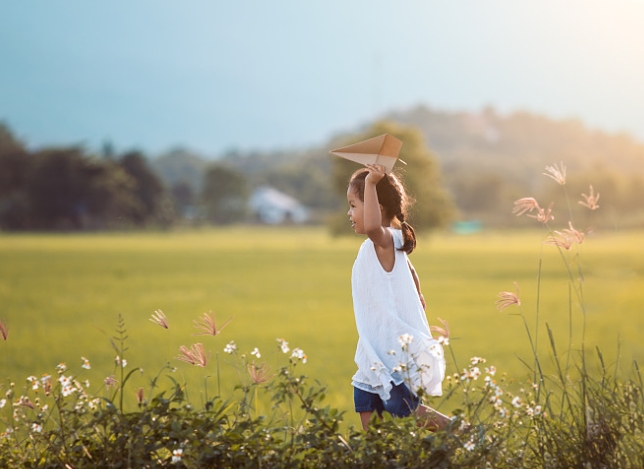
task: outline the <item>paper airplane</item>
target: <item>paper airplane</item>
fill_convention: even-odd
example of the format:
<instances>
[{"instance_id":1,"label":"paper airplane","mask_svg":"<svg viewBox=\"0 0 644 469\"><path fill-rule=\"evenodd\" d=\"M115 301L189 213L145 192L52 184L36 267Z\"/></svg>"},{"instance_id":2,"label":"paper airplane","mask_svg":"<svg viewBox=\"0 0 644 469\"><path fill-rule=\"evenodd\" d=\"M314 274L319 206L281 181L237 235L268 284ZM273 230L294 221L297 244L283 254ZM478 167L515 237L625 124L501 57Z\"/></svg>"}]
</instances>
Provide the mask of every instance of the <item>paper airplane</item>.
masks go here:
<instances>
[{"instance_id":1,"label":"paper airplane","mask_svg":"<svg viewBox=\"0 0 644 469\"><path fill-rule=\"evenodd\" d=\"M353 144L330 151L331 154L362 164L379 164L385 167L387 173L391 172L395 163L398 159L398 154L402 146L402 141L388 134L384 134L379 136ZM404 161L400 160L403 164L407 164Z\"/></svg>"}]
</instances>

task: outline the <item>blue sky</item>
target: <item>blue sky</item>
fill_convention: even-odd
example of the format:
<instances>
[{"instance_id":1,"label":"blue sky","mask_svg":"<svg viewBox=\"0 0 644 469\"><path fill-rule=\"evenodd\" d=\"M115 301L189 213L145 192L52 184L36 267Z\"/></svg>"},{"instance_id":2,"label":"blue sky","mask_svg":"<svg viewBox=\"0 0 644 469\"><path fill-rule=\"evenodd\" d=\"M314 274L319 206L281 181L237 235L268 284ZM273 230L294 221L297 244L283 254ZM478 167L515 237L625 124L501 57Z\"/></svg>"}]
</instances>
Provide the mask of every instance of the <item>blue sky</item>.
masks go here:
<instances>
[{"instance_id":1,"label":"blue sky","mask_svg":"<svg viewBox=\"0 0 644 469\"><path fill-rule=\"evenodd\" d=\"M591 127L628 132L644 142L644 0L474 0L426 1L344 0L309 1L295 0L220 2L213 0L113 0L109 2L89 2L85 0L51 0L38 2L10 1L0 3L0 116L29 146L80 143L96 149L108 138L119 151L135 147L154 155L179 144L210 156L232 149L281 149L321 144L334 133L350 130L390 110L401 110L420 104L450 111L478 111L488 104L505 113L523 109L557 118L578 117Z\"/></svg>"}]
</instances>

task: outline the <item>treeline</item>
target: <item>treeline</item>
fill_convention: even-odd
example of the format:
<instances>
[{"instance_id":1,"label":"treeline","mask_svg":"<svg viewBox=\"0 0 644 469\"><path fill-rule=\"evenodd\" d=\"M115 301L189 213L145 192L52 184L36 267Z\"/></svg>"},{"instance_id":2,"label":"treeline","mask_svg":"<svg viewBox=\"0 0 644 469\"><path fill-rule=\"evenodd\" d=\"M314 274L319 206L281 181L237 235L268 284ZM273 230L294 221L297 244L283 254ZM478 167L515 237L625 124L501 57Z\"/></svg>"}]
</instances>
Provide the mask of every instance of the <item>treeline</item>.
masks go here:
<instances>
[{"instance_id":1,"label":"treeline","mask_svg":"<svg viewBox=\"0 0 644 469\"><path fill-rule=\"evenodd\" d=\"M320 146L282 151L227 152L213 160L179 147L151 159L137 150L118 154L108 148L96 155L80 147L50 148L29 151L0 123L0 230L104 229L151 226L167 227L177 223L199 224L203 223L220 224L255 221L255 217L247 205L253 189L268 185L293 197L310 210L312 223L327 223L339 232L346 203L345 185L348 169L338 170L339 160L329 155L328 150L386 131L398 132L405 143L403 150L419 157L404 155L415 163L401 168L419 193L416 220L429 227L446 225L453 220L476 220L487 227L518 226L531 222L511 215L513 201L522 197L535 197L545 205L554 200L556 215L567 219L569 210L580 224L623 228L644 227L644 145L627 135L592 130L575 120L555 120L524 112L502 116L489 107L478 113L436 111L422 106L387 116L385 120L333 137ZM541 174L546 166L563 162L568 170L567 184L562 188ZM601 196L602 210L589 214L577 202L592 186ZM424 200L432 187L436 192L435 203Z\"/></svg>"},{"instance_id":2,"label":"treeline","mask_svg":"<svg viewBox=\"0 0 644 469\"><path fill-rule=\"evenodd\" d=\"M152 168L147 157L139 151L130 151L116 155L108 145L101 154L91 154L81 147L58 147L30 151L13 136L6 125L0 124L0 229L13 231L18 230L101 230L148 227L152 226L166 228L183 219L189 206L197 213L193 218L214 223L226 223L238 220L245 215L248 190L245 179L235 171L217 163L204 168L202 189L196 195L191 186L181 182L171 187L167 186Z\"/></svg>"}]
</instances>

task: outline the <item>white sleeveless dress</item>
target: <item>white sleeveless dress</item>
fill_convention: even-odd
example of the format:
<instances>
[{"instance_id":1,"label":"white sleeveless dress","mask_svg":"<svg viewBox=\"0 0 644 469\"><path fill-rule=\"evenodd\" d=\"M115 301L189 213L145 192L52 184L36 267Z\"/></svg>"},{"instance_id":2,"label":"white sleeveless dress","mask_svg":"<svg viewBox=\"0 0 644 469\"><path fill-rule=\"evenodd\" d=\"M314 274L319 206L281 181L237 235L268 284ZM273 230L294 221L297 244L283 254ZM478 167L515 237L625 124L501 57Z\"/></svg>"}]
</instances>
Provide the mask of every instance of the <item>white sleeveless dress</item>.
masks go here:
<instances>
[{"instance_id":1,"label":"white sleeveless dress","mask_svg":"<svg viewBox=\"0 0 644 469\"><path fill-rule=\"evenodd\" d=\"M395 263L391 272L386 272L378 260L373 242L369 238L361 245L352 270L352 290L354 311L359 337L355 358L358 369L351 382L358 389L377 394L385 401L389 400L392 386L404 383L416 395L421 387L426 395L437 396L442 394L442 384L445 374L445 361L442 346L433 338L409 267L406 252L395 249ZM390 228L396 249L403 245L402 231ZM400 341L409 336L412 340L403 348Z\"/></svg>"}]
</instances>

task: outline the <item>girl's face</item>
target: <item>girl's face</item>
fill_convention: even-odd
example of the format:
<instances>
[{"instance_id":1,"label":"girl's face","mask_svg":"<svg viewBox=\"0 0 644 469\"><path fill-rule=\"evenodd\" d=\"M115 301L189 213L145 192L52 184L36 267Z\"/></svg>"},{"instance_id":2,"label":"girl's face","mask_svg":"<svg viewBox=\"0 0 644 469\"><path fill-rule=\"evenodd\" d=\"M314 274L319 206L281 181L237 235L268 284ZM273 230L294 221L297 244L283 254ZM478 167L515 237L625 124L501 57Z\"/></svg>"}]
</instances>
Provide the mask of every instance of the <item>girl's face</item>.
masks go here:
<instances>
[{"instance_id":1,"label":"girl's face","mask_svg":"<svg viewBox=\"0 0 644 469\"><path fill-rule=\"evenodd\" d=\"M347 199L350 207L348 213L349 218L351 222L351 225L354 230L356 234L365 234L364 227L364 218L363 213L364 203L360 199L356 191L350 186L347 192Z\"/></svg>"}]
</instances>

